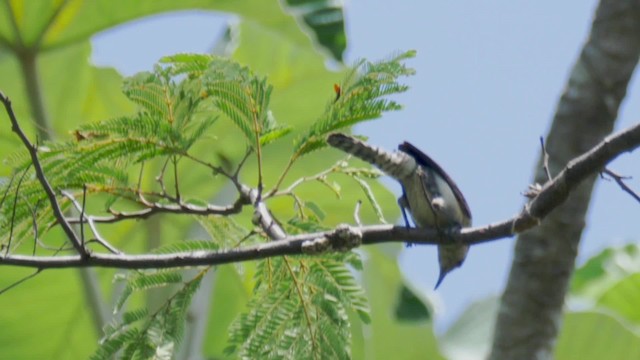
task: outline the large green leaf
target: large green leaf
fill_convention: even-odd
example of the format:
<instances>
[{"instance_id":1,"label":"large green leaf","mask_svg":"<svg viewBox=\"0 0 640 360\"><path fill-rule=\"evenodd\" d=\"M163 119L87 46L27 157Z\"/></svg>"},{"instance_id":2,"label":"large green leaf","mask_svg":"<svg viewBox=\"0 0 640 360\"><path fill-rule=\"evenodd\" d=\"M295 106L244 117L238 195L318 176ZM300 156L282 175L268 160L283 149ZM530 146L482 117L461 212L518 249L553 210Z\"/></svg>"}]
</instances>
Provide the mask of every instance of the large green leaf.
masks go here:
<instances>
[{"instance_id":1,"label":"large green leaf","mask_svg":"<svg viewBox=\"0 0 640 360\"><path fill-rule=\"evenodd\" d=\"M485 359L489 353L494 327L495 319L498 313L498 299L495 297L490 297L470 304L461 315L449 328L446 332L440 339L442 350L450 359Z\"/></svg>"},{"instance_id":2,"label":"large green leaf","mask_svg":"<svg viewBox=\"0 0 640 360\"><path fill-rule=\"evenodd\" d=\"M563 325L557 343L555 353L555 360L600 360L604 359L633 360L640 358L640 337L636 334L626 325L611 315L595 312L568 313L563 320Z\"/></svg>"},{"instance_id":3,"label":"large green leaf","mask_svg":"<svg viewBox=\"0 0 640 360\"><path fill-rule=\"evenodd\" d=\"M640 245L633 243L618 247L605 248L602 252L590 258L587 262L577 269L572 278L570 290L571 295L591 301L596 301L605 292L620 280L634 273L640 272Z\"/></svg>"},{"instance_id":4,"label":"large green leaf","mask_svg":"<svg viewBox=\"0 0 640 360\"><path fill-rule=\"evenodd\" d=\"M95 347L97 336L90 317L91 312L86 310L90 305L86 302L77 271L67 270L46 271L27 281L0 296L0 306L5 310L0 313L0 321L3 325L0 330L0 352L2 358L11 359L86 359ZM33 270L10 268L3 268L0 279L0 288L4 288L25 276L31 274Z\"/></svg>"},{"instance_id":5,"label":"large green leaf","mask_svg":"<svg viewBox=\"0 0 640 360\"><path fill-rule=\"evenodd\" d=\"M639 325L640 325L640 295L640 273L635 273L617 282L598 299L597 304L612 310L621 315L627 320Z\"/></svg>"},{"instance_id":6,"label":"large green leaf","mask_svg":"<svg viewBox=\"0 0 640 360\"><path fill-rule=\"evenodd\" d=\"M91 1L75 0L63 1L45 0L33 1L16 0L7 2L0 14L0 46L15 47L22 45L29 48L54 49L74 43L84 42L97 32L146 16L165 12L196 9L200 10L230 12L261 23L274 30L281 32L298 43L308 43L309 39L301 32L299 26L290 15L284 12L277 1L249 0L238 1L226 0L190 0L180 1L166 0L144 1L112 0L95 0ZM290 1L290 5L311 30L320 45L325 47L339 60L346 45L342 8L322 1L314 0L311 6L301 6L300 1Z\"/></svg>"},{"instance_id":7,"label":"large green leaf","mask_svg":"<svg viewBox=\"0 0 640 360\"><path fill-rule=\"evenodd\" d=\"M346 38L344 30L344 15L341 7L337 6L335 2L326 0L286 0L286 4L293 10L292 12L300 21L313 30L317 42L324 47L328 49L332 56L339 61L343 61L343 54L346 48Z\"/></svg>"},{"instance_id":8,"label":"large green leaf","mask_svg":"<svg viewBox=\"0 0 640 360\"><path fill-rule=\"evenodd\" d=\"M418 321L414 322L398 321L394 310L400 298L399 293L405 285L397 264L397 250L400 245L393 245L369 248L366 254L363 278L371 308L371 324L362 328L364 344L355 343L354 346L361 346L363 350L354 349L354 357L370 359L443 359L438 349L439 347L433 331L433 324L429 321ZM353 339L359 339L355 335Z\"/></svg>"}]
</instances>

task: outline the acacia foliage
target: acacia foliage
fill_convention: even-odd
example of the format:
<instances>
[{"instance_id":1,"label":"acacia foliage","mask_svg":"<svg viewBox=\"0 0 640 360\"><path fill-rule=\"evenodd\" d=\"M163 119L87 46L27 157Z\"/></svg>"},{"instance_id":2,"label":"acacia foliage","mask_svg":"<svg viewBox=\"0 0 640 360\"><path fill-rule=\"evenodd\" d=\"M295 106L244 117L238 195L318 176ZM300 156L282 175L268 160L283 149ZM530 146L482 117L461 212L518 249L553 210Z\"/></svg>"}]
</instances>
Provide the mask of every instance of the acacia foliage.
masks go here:
<instances>
[{"instance_id":1,"label":"acacia foliage","mask_svg":"<svg viewBox=\"0 0 640 360\"><path fill-rule=\"evenodd\" d=\"M250 69L228 59L210 55L180 54L163 58L152 71L140 73L125 80L122 93L139 107L135 114L83 125L73 132L73 141L38 143L38 155L48 180L56 191L64 190L78 198L93 197L105 199L104 212L117 216L114 207L157 208L167 205L207 205L206 199L182 198L179 184L180 164L187 162L235 182L245 163L231 164L219 164L217 160L196 155L191 151L195 144L216 139L216 122L225 121L235 125L246 146L248 156L255 157L258 164L270 162L260 151L274 142L285 141L292 128L277 122L269 107L273 88L266 78L253 73ZM228 352L251 358L348 358L350 354L350 326L348 314L353 311L365 322L369 321L367 301L351 270L361 268L358 253L307 257L286 257L261 261L254 276L254 296L247 309L231 326ZM116 355L126 358L171 358L180 343L190 302L208 268L201 268L195 276L181 270L135 271L124 277L125 288L114 309L117 319L107 327L100 347L94 355L94 359L106 359ZM325 137L330 132L379 117L384 111L398 110L400 105L386 97L408 89L397 80L414 72L402 63L415 54L408 51L378 62L359 61L340 84L335 85L336 94L311 126L294 140L288 164L279 178L284 180L291 165L308 154L326 146ZM64 250L64 244L46 244L46 233L58 224L25 151L19 151L8 159L14 175L1 187L0 228L4 248L9 254L34 253L42 248ZM158 252L210 251L258 241L269 241L267 234L240 226L233 216L195 215L209 235L208 241L189 241L154 250ZM265 200L285 196L293 197L296 210L291 218L278 219L291 234L322 229L323 210L295 194L293 186L286 192L278 191L279 180L271 191L265 191ZM326 177L338 173L353 179L363 190L378 214L382 216L374 196L363 178L378 177L378 173L368 168L355 168L342 161L318 174L308 176L293 182L319 181L340 196L340 186ZM170 287L173 293L156 309L125 310L128 299L134 294L158 287ZM145 188L143 178L130 170L150 163L163 164L153 186ZM71 196L59 196L62 209L69 210L73 204ZM248 186L263 190L260 176L258 182Z\"/></svg>"}]
</instances>

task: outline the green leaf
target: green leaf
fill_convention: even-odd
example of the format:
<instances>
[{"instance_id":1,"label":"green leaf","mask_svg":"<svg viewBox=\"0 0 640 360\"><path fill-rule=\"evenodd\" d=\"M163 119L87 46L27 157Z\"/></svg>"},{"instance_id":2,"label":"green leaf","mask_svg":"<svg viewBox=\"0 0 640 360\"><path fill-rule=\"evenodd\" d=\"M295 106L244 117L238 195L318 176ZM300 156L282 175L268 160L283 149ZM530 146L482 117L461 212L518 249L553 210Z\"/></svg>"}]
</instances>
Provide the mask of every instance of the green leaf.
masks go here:
<instances>
[{"instance_id":1,"label":"green leaf","mask_svg":"<svg viewBox=\"0 0 640 360\"><path fill-rule=\"evenodd\" d=\"M613 247L607 248L597 255L590 258L587 262L577 269L572 277L570 289L571 295L580 297L595 301L599 298L610 288L619 281L634 273L640 272L640 247L636 242L619 247Z\"/></svg>"},{"instance_id":2,"label":"green leaf","mask_svg":"<svg viewBox=\"0 0 640 360\"><path fill-rule=\"evenodd\" d=\"M172 271L145 272L135 273L128 278L126 287L116 302L114 308L114 314L120 311L127 300L134 292L159 287L163 287L169 284L176 283L180 283L182 280L182 276L177 270L170 270Z\"/></svg>"},{"instance_id":3,"label":"green leaf","mask_svg":"<svg viewBox=\"0 0 640 360\"><path fill-rule=\"evenodd\" d=\"M350 336L347 309L357 312L365 322L369 320L367 301L363 291L354 279L353 275L342 261L350 256L326 257L296 260L288 258L266 260L261 263L256 273L257 281L254 297L250 302L248 311L239 317L230 328L228 354L236 353L241 357L271 357L312 358L317 357L350 358Z\"/></svg>"},{"instance_id":4,"label":"green leaf","mask_svg":"<svg viewBox=\"0 0 640 360\"><path fill-rule=\"evenodd\" d=\"M304 203L304 205L313 212L320 221L324 220L326 216L326 215L322 210L315 202L309 201Z\"/></svg>"},{"instance_id":5,"label":"green leaf","mask_svg":"<svg viewBox=\"0 0 640 360\"><path fill-rule=\"evenodd\" d=\"M335 60L343 61L343 54L346 48L346 38L344 26L344 20L343 9L331 2L323 0L287 0L286 2L291 13L303 21L312 31L315 36L315 40L321 45L329 50Z\"/></svg>"},{"instance_id":6,"label":"green leaf","mask_svg":"<svg viewBox=\"0 0 640 360\"><path fill-rule=\"evenodd\" d=\"M249 231L248 231L237 223L232 217L218 216L208 216L206 217L196 217L196 219L202 227L209 235L216 246L224 248L229 248L237 246L238 242L244 239L249 235Z\"/></svg>"},{"instance_id":7,"label":"green leaf","mask_svg":"<svg viewBox=\"0 0 640 360\"><path fill-rule=\"evenodd\" d=\"M101 341L101 346L94 354L93 359L109 359L115 354L121 351L123 358L130 359L137 358L146 359L152 357L160 359L169 359L173 358L174 353L183 338L186 313L191 303L192 298L199 286L205 272L203 271L187 282L174 294L165 301L158 310L151 314L145 309L125 313L121 324L114 323L106 327L104 337ZM127 289L139 290L154 287L160 284L167 284L177 279L174 273L166 272L165 273L139 274L132 276L127 285ZM144 322L136 327L139 322Z\"/></svg>"},{"instance_id":8,"label":"green leaf","mask_svg":"<svg viewBox=\"0 0 640 360\"><path fill-rule=\"evenodd\" d=\"M260 138L260 142L262 146L269 144L289 134L292 130L292 128L287 126L281 125L268 130L262 134Z\"/></svg>"},{"instance_id":9,"label":"green leaf","mask_svg":"<svg viewBox=\"0 0 640 360\"><path fill-rule=\"evenodd\" d=\"M590 360L611 359L630 360L640 358L640 338L624 323L609 315L596 312L567 313L563 320L563 324L558 338L554 356L558 360L568 360L573 359Z\"/></svg>"},{"instance_id":10,"label":"green leaf","mask_svg":"<svg viewBox=\"0 0 640 360\"><path fill-rule=\"evenodd\" d=\"M432 319L431 311L422 299L421 299L416 292L405 285L404 284L398 292L398 301L395 310L395 316L400 321L415 322L419 322Z\"/></svg>"},{"instance_id":11,"label":"green leaf","mask_svg":"<svg viewBox=\"0 0 640 360\"><path fill-rule=\"evenodd\" d=\"M399 77L413 75L415 71L407 67L401 62L415 56L415 51L409 51L397 55L383 61L373 63L364 61L357 62L352 71L346 77L340 86L338 97L327 105L325 112L320 118L316 120L307 133L298 139L294 146L294 159L326 146L325 136L331 132L346 127L351 126L363 121L379 118L383 112L396 110L400 110L400 105L393 101L385 98L386 96L406 91L408 87L397 82Z\"/></svg>"},{"instance_id":12,"label":"green leaf","mask_svg":"<svg viewBox=\"0 0 640 360\"><path fill-rule=\"evenodd\" d=\"M152 252L158 254L167 254L187 252L208 251L216 251L220 249L220 245L211 241L203 240L189 240L191 241L186 241L169 244L160 247L153 250Z\"/></svg>"},{"instance_id":13,"label":"green leaf","mask_svg":"<svg viewBox=\"0 0 640 360\"><path fill-rule=\"evenodd\" d=\"M464 311L461 315L447 330L440 339L441 350L449 358L485 359L489 354L495 322L499 307L498 298L493 296L471 303Z\"/></svg>"},{"instance_id":14,"label":"green leaf","mask_svg":"<svg viewBox=\"0 0 640 360\"><path fill-rule=\"evenodd\" d=\"M610 309L625 318L624 319L637 325L640 325L640 310L637 305L640 303L640 273L634 273L613 284L597 301L597 305Z\"/></svg>"},{"instance_id":15,"label":"green leaf","mask_svg":"<svg viewBox=\"0 0 640 360\"><path fill-rule=\"evenodd\" d=\"M363 281L365 285L366 295L370 302L371 312L371 325L365 329L356 322L351 322L355 339L361 339L353 343L353 358L365 358L364 354L375 354L376 358L385 359L444 359L439 351L439 345L436 340L431 323L421 322L417 323L399 322L394 315L394 310L397 303L397 290L401 288L405 282L398 267L397 254L401 246L393 244L392 246L376 247L368 247L363 275ZM366 333L366 341L364 337Z\"/></svg>"}]
</instances>

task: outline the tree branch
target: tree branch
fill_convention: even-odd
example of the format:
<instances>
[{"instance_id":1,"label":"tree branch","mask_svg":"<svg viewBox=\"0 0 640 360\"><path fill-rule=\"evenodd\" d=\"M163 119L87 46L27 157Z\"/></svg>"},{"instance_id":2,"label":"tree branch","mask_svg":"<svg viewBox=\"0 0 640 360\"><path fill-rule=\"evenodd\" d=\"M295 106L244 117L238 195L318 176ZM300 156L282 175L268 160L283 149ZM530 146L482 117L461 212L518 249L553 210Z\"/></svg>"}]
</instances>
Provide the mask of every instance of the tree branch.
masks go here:
<instances>
[{"instance_id":1,"label":"tree branch","mask_svg":"<svg viewBox=\"0 0 640 360\"><path fill-rule=\"evenodd\" d=\"M37 147L31 144L26 135L19 125L12 108L10 99L0 91L0 100L3 103L12 125L12 129L19 137L29 153L38 179L42 186L49 200L54 215L65 233L78 253L83 257L87 257L89 254L83 246L69 223L65 218L57 201L55 193L48 181L43 171L37 155Z\"/></svg>"},{"instance_id":2,"label":"tree branch","mask_svg":"<svg viewBox=\"0 0 640 360\"><path fill-rule=\"evenodd\" d=\"M17 255L9 255L0 259L0 265L10 265L43 269L79 267L105 267L127 269L164 268L211 265L219 265L286 255L315 254L330 251L343 251L358 245L368 245L387 242L408 242L433 245L442 244L441 236L436 230L428 229L408 228L390 225L354 226L342 225L333 230L328 231L287 236L270 214L263 202L256 202L256 211L260 216L258 222L274 241L252 246L215 252L201 251L156 255L134 255L94 253L89 257L77 256L56 256L44 257ZM450 241L472 245L496 240L512 236L537 225L540 220L566 199L570 192L574 189L586 178L600 171L608 163L622 153L631 151L640 146L640 123L620 133L610 136L588 152L572 161L552 181L548 182L520 213L514 217L500 222L480 227L466 228L452 235ZM258 195L255 189L244 188L243 193L248 192L252 201L256 201ZM355 242L353 236L358 237Z\"/></svg>"},{"instance_id":3,"label":"tree branch","mask_svg":"<svg viewBox=\"0 0 640 360\"><path fill-rule=\"evenodd\" d=\"M552 175L564 168L564 179L545 186L557 188L557 192L566 194L556 197L540 196L529 205L530 211L547 217L541 225L518 236L509 277L500 303L491 352L489 359L551 359L561 326L566 296L577 256L595 181L597 177L579 155L596 146L602 149L592 152L592 164L599 163L599 172L603 170L608 146L619 146L600 141L612 131L621 104L627 92L627 87L640 56L640 5L637 0L600 0L593 21L589 36L571 72L566 86L558 103L551 127L545 141L545 147L549 155L547 168ZM536 168L535 181L543 184L548 180L544 169L545 157L542 153ZM574 186L577 177L583 179L579 186ZM572 189L571 196L560 188ZM585 172L592 173L584 180Z\"/></svg>"},{"instance_id":4,"label":"tree branch","mask_svg":"<svg viewBox=\"0 0 640 360\"><path fill-rule=\"evenodd\" d=\"M155 203L146 201L144 205L148 207L137 211L123 212L110 209L112 216L93 216L85 215L85 219L90 219L95 223L114 223L126 220L131 220L146 219L154 215L165 213L198 215L202 216L213 215L230 215L239 213L244 205L248 205L250 202L243 195L232 204L224 206L211 205L201 206L183 203L179 204L167 204ZM70 218L66 220L72 224L81 222L80 218Z\"/></svg>"}]
</instances>

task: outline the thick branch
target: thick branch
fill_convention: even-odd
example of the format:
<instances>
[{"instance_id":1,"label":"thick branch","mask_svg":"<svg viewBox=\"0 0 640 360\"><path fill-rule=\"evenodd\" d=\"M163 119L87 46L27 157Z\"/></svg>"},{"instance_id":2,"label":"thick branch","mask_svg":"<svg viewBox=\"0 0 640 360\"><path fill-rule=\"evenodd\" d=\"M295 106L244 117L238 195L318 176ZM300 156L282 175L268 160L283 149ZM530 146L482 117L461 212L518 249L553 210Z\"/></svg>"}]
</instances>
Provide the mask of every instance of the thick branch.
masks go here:
<instances>
[{"instance_id":1,"label":"thick branch","mask_svg":"<svg viewBox=\"0 0 640 360\"><path fill-rule=\"evenodd\" d=\"M611 132L627 90L627 86L640 57L640 7L637 0L601 0L594 18L590 35L570 75L568 83L558 104L551 128L545 142L549 157L549 170L552 175L562 168L566 182L555 182L546 186L557 188L557 192L567 194L559 197L540 197L530 204L531 211L547 217L540 226L519 236L516 244L511 271L500 305L490 359L552 359L554 347L561 326L566 294L574 267L596 176L585 164L575 157L593 147ZM548 178L543 170L544 156L537 165L536 182L544 183ZM603 171L607 151L599 151L592 155ZM615 151L615 145L605 142L599 144L600 149L612 146L611 151ZM572 186L576 178L584 179L577 187ZM564 189L573 189L570 197ZM593 174L584 180L585 173Z\"/></svg>"}]
</instances>

